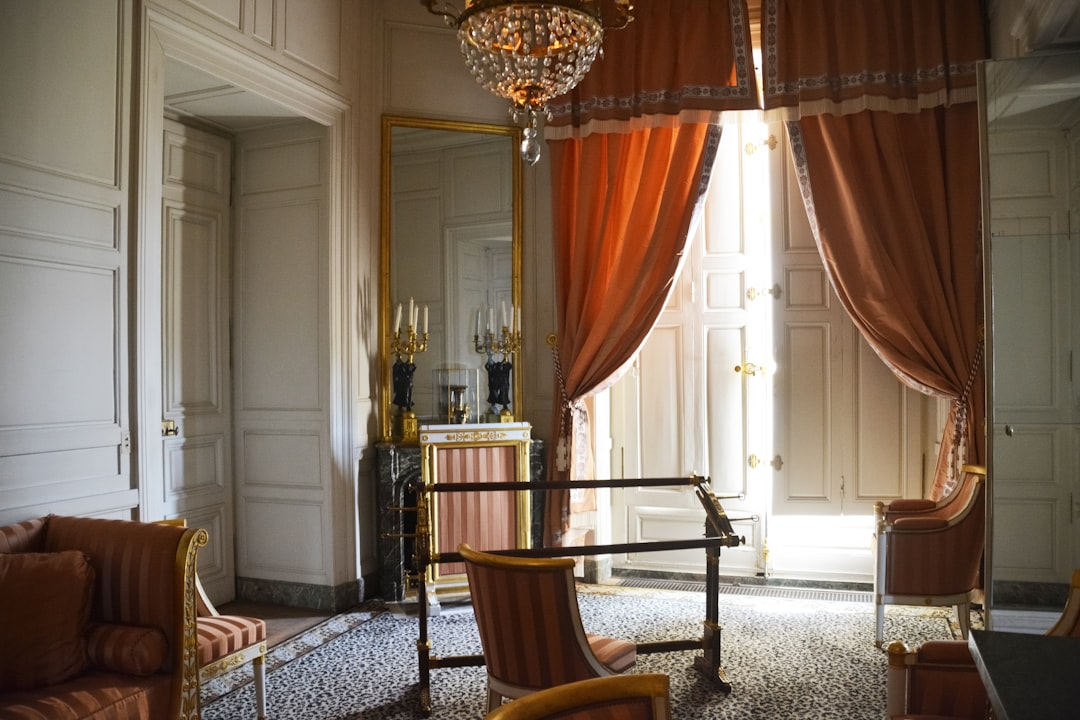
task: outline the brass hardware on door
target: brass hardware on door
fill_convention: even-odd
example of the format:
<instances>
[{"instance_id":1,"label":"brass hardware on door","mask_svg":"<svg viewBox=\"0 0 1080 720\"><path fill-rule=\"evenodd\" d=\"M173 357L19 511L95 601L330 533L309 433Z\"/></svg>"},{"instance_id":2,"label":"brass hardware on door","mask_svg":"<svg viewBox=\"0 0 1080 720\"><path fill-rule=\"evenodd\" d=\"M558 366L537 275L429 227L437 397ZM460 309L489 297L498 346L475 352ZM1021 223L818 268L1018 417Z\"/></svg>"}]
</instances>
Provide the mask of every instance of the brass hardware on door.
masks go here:
<instances>
[{"instance_id":1,"label":"brass hardware on door","mask_svg":"<svg viewBox=\"0 0 1080 720\"><path fill-rule=\"evenodd\" d=\"M760 372L764 375L764 367L748 362L734 366L734 371L737 373L741 373L747 375L756 375Z\"/></svg>"},{"instance_id":2,"label":"brass hardware on door","mask_svg":"<svg viewBox=\"0 0 1080 720\"><path fill-rule=\"evenodd\" d=\"M774 150L778 144L778 139L774 134L770 134L767 139L758 143L748 142L744 148L746 154L751 155L760 147L764 147L767 146L770 150Z\"/></svg>"},{"instance_id":3,"label":"brass hardware on door","mask_svg":"<svg viewBox=\"0 0 1080 720\"><path fill-rule=\"evenodd\" d=\"M759 457L755 454L751 454L748 459L748 464L750 468L757 468L761 461Z\"/></svg>"},{"instance_id":4,"label":"brass hardware on door","mask_svg":"<svg viewBox=\"0 0 1080 720\"><path fill-rule=\"evenodd\" d=\"M771 466L777 471L781 470L784 464L784 463L780 455L776 455L770 463Z\"/></svg>"},{"instance_id":5,"label":"brass hardware on door","mask_svg":"<svg viewBox=\"0 0 1080 720\"><path fill-rule=\"evenodd\" d=\"M162 420L162 436L179 436L179 427L174 420Z\"/></svg>"},{"instance_id":6,"label":"brass hardware on door","mask_svg":"<svg viewBox=\"0 0 1080 720\"><path fill-rule=\"evenodd\" d=\"M779 284L774 284L771 288L763 289L751 288L746 291L747 298L752 301L754 301L760 296L769 295L778 300L782 292Z\"/></svg>"}]
</instances>

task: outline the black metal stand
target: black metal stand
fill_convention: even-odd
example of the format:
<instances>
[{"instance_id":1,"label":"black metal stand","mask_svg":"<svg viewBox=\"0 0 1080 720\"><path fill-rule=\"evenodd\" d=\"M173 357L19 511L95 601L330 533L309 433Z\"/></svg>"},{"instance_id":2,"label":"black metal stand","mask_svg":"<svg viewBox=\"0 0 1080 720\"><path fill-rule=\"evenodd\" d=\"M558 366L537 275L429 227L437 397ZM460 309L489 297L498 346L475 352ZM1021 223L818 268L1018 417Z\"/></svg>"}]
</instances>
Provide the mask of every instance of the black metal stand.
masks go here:
<instances>
[{"instance_id":1,"label":"black metal stand","mask_svg":"<svg viewBox=\"0 0 1080 720\"><path fill-rule=\"evenodd\" d=\"M724 693L730 693L732 687L721 665L721 627L719 623L719 559L721 547L735 547L746 542L744 538L735 535L731 522L713 492L707 478L695 476L688 478L538 482L514 482L431 484L417 490L417 525L414 566L417 579L419 635L417 642L421 710L425 716L431 712L430 671L435 668L482 666L485 660L482 655L440 657L432 654L428 626L426 577L430 566L437 563L462 562L462 557L456 552L432 554L430 540L432 533L429 494L437 492L476 492L598 488L653 487L692 485L706 513L705 537L695 539L582 546L567 548L532 548L488 552L523 557L572 557L613 553L661 551L678 549L705 548L707 562L706 585L706 612L703 635L699 638L637 644L637 653L666 652L702 649L703 655L695 658L694 666Z\"/></svg>"}]
</instances>

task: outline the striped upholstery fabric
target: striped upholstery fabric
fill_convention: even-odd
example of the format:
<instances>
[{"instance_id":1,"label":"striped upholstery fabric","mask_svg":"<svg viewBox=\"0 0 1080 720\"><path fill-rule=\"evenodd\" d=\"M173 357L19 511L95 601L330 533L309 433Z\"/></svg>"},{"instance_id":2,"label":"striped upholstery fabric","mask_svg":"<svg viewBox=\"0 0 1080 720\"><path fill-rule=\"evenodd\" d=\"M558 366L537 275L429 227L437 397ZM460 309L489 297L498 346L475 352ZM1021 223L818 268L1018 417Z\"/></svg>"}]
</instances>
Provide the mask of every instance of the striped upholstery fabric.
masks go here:
<instances>
[{"instance_id":1,"label":"striped upholstery fabric","mask_svg":"<svg viewBox=\"0 0 1080 720\"><path fill-rule=\"evenodd\" d=\"M58 552L76 550L86 554L96 578L91 601L90 622L99 629L104 626L130 627L138 637L153 635L152 646L164 640L167 651L162 662L151 656L157 653L147 645L143 668L158 664L161 669L146 676L114 671L118 668L92 667L64 683L34 690L0 694L0 720L49 720L155 718L194 717L197 710L197 677L185 682L184 668L194 668L194 656L183 666L184 645L180 638L184 625L185 571L194 567L194 548L205 542L204 535L181 528L119 520L50 516L0 528L0 552ZM121 636L133 638L125 632L104 632L96 639L95 659L120 658Z\"/></svg>"},{"instance_id":2,"label":"striped upholstery fabric","mask_svg":"<svg viewBox=\"0 0 1080 720\"><path fill-rule=\"evenodd\" d=\"M266 640L266 623L261 619L238 616L218 615L214 616L200 616L197 620L199 647L198 655L200 667L208 665L235 652Z\"/></svg>"},{"instance_id":3,"label":"striped upholstery fabric","mask_svg":"<svg viewBox=\"0 0 1080 720\"><path fill-rule=\"evenodd\" d=\"M884 593L901 595L948 595L967 592L972 588L979 587L985 522L984 507L985 484L979 476L967 474L951 501L935 509L905 517L893 514L891 524L895 531L891 531L887 545L886 572L884 580ZM956 525L946 530L947 522L960 518ZM941 533L917 531L940 529ZM906 536L904 530L914 531Z\"/></svg>"},{"instance_id":4,"label":"striped upholstery fabric","mask_svg":"<svg viewBox=\"0 0 1080 720\"><path fill-rule=\"evenodd\" d=\"M982 719L987 717L988 700L986 692L965 641L928 641L917 650L917 662L909 669L908 690L908 712L916 716L922 713L960 718Z\"/></svg>"},{"instance_id":5,"label":"striped upholstery fabric","mask_svg":"<svg viewBox=\"0 0 1080 720\"><path fill-rule=\"evenodd\" d=\"M592 651L599 661L612 672L621 673L633 667L636 661L636 647L634 643L619 639L587 633L586 637Z\"/></svg>"},{"instance_id":6,"label":"striped upholstery fabric","mask_svg":"<svg viewBox=\"0 0 1080 720\"><path fill-rule=\"evenodd\" d=\"M489 565L490 555L475 552L464 545L458 549L465 557L470 590L489 679L489 690L497 696L489 699L494 705L500 694L493 689L493 685L510 686L511 697L518 697L534 690L623 671L633 665L636 659L636 649L633 643L596 636L587 641L581 622L573 576L573 559L544 560L498 557ZM594 646L602 658L593 653Z\"/></svg>"},{"instance_id":7,"label":"striped upholstery fabric","mask_svg":"<svg viewBox=\"0 0 1080 720\"><path fill-rule=\"evenodd\" d=\"M176 554L184 528L117 520L53 516L49 520L45 546L48 552L69 549L80 549L89 556L97 577L91 620L97 622L158 627L164 633L171 649L179 642L175 620L182 616L175 584ZM172 670L174 656L170 653L163 666L164 671Z\"/></svg>"},{"instance_id":8,"label":"striped upholstery fabric","mask_svg":"<svg viewBox=\"0 0 1080 720\"><path fill-rule=\"evenodd\" d=\"M42 692L8 693L0 697L0 717L4 720L79 720L83 718L98 720L128 720L132 718L170 718L172 698L172 675L158 674L147 678L116 673L88 672L76 678Z\"/></svg>"},{"instance_id":9,"label":"striped upholstery fabric","mask_svg":"<svg viewBox=\"0 0 1080 720\"><path fill-rule=\"evenodd\" d=\"M28 552L42 552L44 548L44 537L47 518L37 518L12 525L0 527L0 552L5 553Z\"/></svg>"}]
</instances>

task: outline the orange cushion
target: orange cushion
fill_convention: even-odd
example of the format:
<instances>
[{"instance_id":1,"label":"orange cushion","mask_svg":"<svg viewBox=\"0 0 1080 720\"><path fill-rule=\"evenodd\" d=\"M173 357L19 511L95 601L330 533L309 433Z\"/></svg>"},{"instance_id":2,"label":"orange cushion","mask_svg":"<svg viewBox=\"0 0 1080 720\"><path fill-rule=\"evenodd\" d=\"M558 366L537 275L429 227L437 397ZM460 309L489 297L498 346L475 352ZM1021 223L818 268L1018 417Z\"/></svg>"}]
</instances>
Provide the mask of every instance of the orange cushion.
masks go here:
<instances>
[{"instance_id":1,"label":"orange cushion","mask_svg":"<svg viewBox=\"0 0 1080 720\"><path fill-rule=\"evenodd\" d=\"M0 645L0 691L27 690L62 682L81 673L87 664L84 632L91 608L95 574L87 556L78 550L51 553L0 553Z\"/></svg>"},{"instance_id":2,"label":"orange cushion","mask_svg":"<svg viewBox=\"0 0 1080 720\"><path fill-rule=\"evenodd\" d=\"M131 675L144 676L152 674L161 669L167 654L167 642L163 632L158 628L141 626L110 624L92 624L87 634L87 653L90 663L99 669Z\"/></svg>"},{"instance_id":3,"label":"orange cushion","mask_svg":"<svg viewBox=\"0 0 1080 720\"><path fill-rule=\"evenodd\" d=\"M636 662L636 647L635 643L619 639L592 634L586 634L587 640L596 658L606 667L614 673L622 673L634 666Z\"/></svg>"},{"instance_id":4,"label":"orange cushion","mask_svg":"<svg viewBox=\"0 0 1080 720\"><path fill-rule=\"evenodd\" d=\"M198 617L197 621L198 637L198 655L200 667L204 666L252 645L266 640L266 625L263 619L226 615Z\"/></svg>"}]
</instances>

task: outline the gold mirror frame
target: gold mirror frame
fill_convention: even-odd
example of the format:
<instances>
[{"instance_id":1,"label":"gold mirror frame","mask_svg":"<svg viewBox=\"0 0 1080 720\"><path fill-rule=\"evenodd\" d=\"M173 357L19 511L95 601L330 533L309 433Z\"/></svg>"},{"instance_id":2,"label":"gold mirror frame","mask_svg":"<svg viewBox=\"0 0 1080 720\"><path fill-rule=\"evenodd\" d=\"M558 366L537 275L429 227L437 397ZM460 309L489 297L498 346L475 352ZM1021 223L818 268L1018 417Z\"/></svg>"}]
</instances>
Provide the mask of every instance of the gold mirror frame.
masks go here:
<instances>
[{"instance_id":1,"label":"gold mirror frame","mask_svg":"<svg viewBox=\"0 0 1080 720\"><path fill-rule=\"evenodd\" d=\"M384 115L382 121L381 150L381 234L378 343L380 384L379 403L381 438L383 442L395 441L391 368L392 364L391 338L395 304L407 299L392 297L392 281L394 265L394 244L392 234L392 188L393 134L395 127L481 134L505 137L510 146L512 217L511 225L512 243L512 267L511 290L514 305L522 309L522 284L523 200L522 182L523 166L520 153L521 131L519 127L388 115ZM515 420L522 420L523 353L518 352L514 358L514 369L512 375L512 413ZM486 399L487 388L481 371L479 393L481 403ZM416 376L413 386L431 379ZM438 342L440 338L430 337L431 341Z\"/></svg>"}]
</instances>

